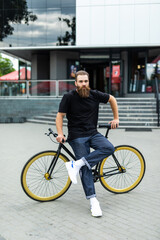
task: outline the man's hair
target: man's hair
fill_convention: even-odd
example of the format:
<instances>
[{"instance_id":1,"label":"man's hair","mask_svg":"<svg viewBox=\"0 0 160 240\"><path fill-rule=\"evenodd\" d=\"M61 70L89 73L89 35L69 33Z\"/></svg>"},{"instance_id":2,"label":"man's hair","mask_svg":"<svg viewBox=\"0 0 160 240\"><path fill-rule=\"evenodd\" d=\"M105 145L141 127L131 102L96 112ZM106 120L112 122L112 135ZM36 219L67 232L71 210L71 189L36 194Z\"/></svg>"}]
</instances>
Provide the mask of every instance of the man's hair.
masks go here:
<instances>
[{"instance_id":1,"label":"man's hair","mask_svg":"<svg viewBox=\"0 0 160 240\"><path fill-rule=\"evenodd\" d=\"M75 81L77 81L77 77L80 75L87 75L89 80L89 73L83 70L79 70L81 71L76 72L75 79Z\"/></svg>"}]
</instances>

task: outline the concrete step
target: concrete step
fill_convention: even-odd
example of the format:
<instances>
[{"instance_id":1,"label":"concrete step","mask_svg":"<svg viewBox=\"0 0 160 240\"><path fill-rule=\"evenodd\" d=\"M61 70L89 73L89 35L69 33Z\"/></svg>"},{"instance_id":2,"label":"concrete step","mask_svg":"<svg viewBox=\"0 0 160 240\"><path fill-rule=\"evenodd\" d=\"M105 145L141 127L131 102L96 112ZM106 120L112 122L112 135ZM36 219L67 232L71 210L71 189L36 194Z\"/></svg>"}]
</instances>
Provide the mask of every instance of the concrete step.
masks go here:
<instances>
[{"instance_id":1,"label":"concrete step","mask_svg":"<svg viewBox=\"0 0 160 240\"><path fill-rule=\"evenodd\" d=\"M123 110L132 109L130 110L134 109L132 110L137 109L152 109L156 108L156 104L155 106L149 105L142 105L144 106L140 105L132 105L134 106L128 105L118 105L118 107L119 111L125 109ZM105 106L105 105L101 106L100 106L99 110L102 111L102 110L106 110L110 109L110 106L108 105Z\"/></svg>"},{"instance_id":2,"label":"concrete step","mask_svg":"<svg viewBox=\"0 0 160 240\"><path fill-rule=\"evenodd\" d=\"M123 98L116 98L116 99L118 103L122 102L126 102L130 103L135 102L141 102L139 103L143 102L147 102L151 103L156 101L155 98L136 98L138 97L133 98L129 98L125 97L126 98L121 97Z\"/></svg>"},{"instance_id":3,"label":"concrete step","mask_svg":"<svg viewBox=\"0 0 160 240\"><path fill-rule=\"evenodd\" d=\"M145 106L146 105L150 105L155 106L156 104L156 102L129 102L131 103L127 102L117 102L118 104L118 106L124 105L128 105L132 106L137 105ZM106 107L108 104L105 104ZM99 105L102 106L102 104Z\"/></svg>"},{"instance_id":4,"label":"concrete step","mask_svg":"<svg viewBox=\"0 0 160 240\"><path fill-rule=\"evenodd\" d=\"M128 118L129 117L156 117L157 115L157 113L148 111L144 112L140 112L139 110L139 112L133 111L135 112L126 111L128 112L122 111L124 112L119 112L119 116L122 117ZM114 113L110 112L106 113L108 112L102 113L103 112L99 113L99 117L103 116L105 117L109 116L113 116L113 114Z\"/></svg>"},{"instance_id":5,"label":"concrete step","mask_svg":"<svg viewBox=\"0 0 160 240\"><path fill-rule=\"evenodd\" d=\"M121 123L121 121L127 121L125 122L132 121L134 120L135 122L139 121L140 122L144 122L148 121L149 122L153 122L157 121L157 117L155 116L156 117L150 116L151 117L140 116L136 117L134 116L122 117L120 116L119 118ZM34 119L44 120L51 121L55 120L56 119L50 116L35 116ZM99 121L110 121L114 118L111 116L99 116ZM67 121L66 117L64 120L65 121Z\"/></svg>"},{"instance_id":6,"label":"concrete step","mask_svg":"<svg viewBox=\"0 0 160 240\"><path fill-rule=\"evenodd\" d=\"M148 108L144 109L140 108L141 109L119 109L119 115L122 114L132 114L130 115L139 114L137 115L142 114L152 114L152 115L156 114L156 109L152 109L154 108L150 109ZM112 110L110 109L106 109L104 110L99 110L99 115L103 115L101 114L107 115L112 113ZM52 112L43 114L45 116L49 116L56 117L57 113L58 112Z\"/></svg>"},{"instance_id":7,"label":"concrete step","mask_svg":"<svg viewBox=\"0 0 160 240\"><path fill-rule=\"evenodd\" d=\"M41 124L55 125L55 121L39 120L38 118L38 120L36 119L30 118L32 119L27 119L27 122L36 123L41 123L39 124L43 123ZM64 123L64 126L66 126L66 123Z\"/></svg>"},{"instance_id":8,"label":"concrete step","mask_svg":"<svg viewBox=\"0 0 160 240\"><path fill-rule=\"evenodd\" d=\"M144 122L130 121L120 121L120 124L119 124L121 128L125 126L129 127L136 126L134 127L138 126L136 127L145 126L143 127L148 126L148 127L151 126L149 127L155 126L156 127L157 126L157 122L150 122L148 121ZM105 122L100 120L99 119L98 124L102 124L107 122L105 120Z\"/></svg>"},{"instance_id":9,"label":"concrete step","mask_svg":"<svg viewBox=\"0 0 160 240\"><path fill-rule=\"evenodd\" d=\"M122 121L124 122L120 122L119 128L123 128L121 129L128 128L133 128L131 127L138 128L158 128L156 123L152 123L148 122L145 123L141 122L143 123L139 123L132 121L134 122L130 122ZM55 125L55 121L40 120L34 119L27 119L27 122L36 123L40 123L50 125ZM104 124L108 122L104 121L106 122L102 121L98 121L98 125L100 124ZM67 126L67 121L64 121L64 126Z\"/></svg>"},{"instance_id":10,"label":"concrete step","mask_svg":"<svg viewBox=\"0 0 160 240\"><path fill-rule=\"evenodd\" d=\"M122 111L124 112L119 112L119 116L122 117L130 117L128 116L133 117L157 117L157 115L154 111L153 113L149 111L141 112L143 111L136 112L138 111L132 111L132 112L130 111L126 113L126 111ZM113 115L112 111L108 112L101 112L99 113L99 117L102 116L106 117L109 116L113 116ZM55 118L56 118L57 113L47 113L42 116L50 117Z\"/></svg>"},{"instance_id":11,"label":"concrete step","mask_svg":"<svg viewBox=\"0 0 160 240\"><path fill-rule=\"evenodd\" d=\"M151 127L152 128L156 128L157 126L156 102L154 98L117 98L118 105L119 111L120 124L120 128L147 128ZM113 114L109 104L100 104L99 111L99 115L98 124L102 123L104 124L112 120L113 118ZM42 116L36 116L32 119L28 119L27 121L30 122L52 124L56 125L55 124L55 120L57 113L57 111L52 111L54 112L47 113ZM64 118L64 125L67 125L67 120L68 119Z\"/></svg>"}]
</instances>

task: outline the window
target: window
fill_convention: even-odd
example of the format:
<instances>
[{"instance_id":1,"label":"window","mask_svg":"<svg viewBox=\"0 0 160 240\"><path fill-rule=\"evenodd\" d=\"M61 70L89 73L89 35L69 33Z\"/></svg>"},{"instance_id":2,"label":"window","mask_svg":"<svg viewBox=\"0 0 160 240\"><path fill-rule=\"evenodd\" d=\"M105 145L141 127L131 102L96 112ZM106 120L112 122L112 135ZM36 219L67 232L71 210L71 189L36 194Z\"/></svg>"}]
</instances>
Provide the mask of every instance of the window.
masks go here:
<instances>
[{"instance_id":1,"label":"window","mask_svg":"<svg viewBox=\"0 0 160 240\"><path fill-rule=\"evenodd\" d=\"M130 59L129 70L130 74L129 81L129 93L142 93L146 92L146 86L145 73L146 69L145 66L146 52L144 51L138 51L133 49L130 54Z\"/></svg>"},{"instance_id":2,"label":"window","mask_svg":"<svg viewBox=\"0 0 160 240\"><path fill-rule=\"evenodd\" d=\"M158 49L151 49L148 51L147 68L146 73L147 83L146 92L155 92L155 81L154 81L156 76L158 77L159 83L159 87L160 85L160 48Z\"/></svg>"},{"instance_id":3,"label":"window","mask_svg":"<svg viewBox=\"0 0 160 240\"><path fill-rule=\"evenodd\" d=\"M70 79L75 79L75 76L76 72L80 70L80 62L77 60L68 60L67 75L68 75L67 78Z\"/></svg>"},{"instance_id":4,"label":"window","mask_svg":"<svg viewBox=\"0 0 160 240\"><path fill-rule=\"evenodd\" d=\"M75 45L75 20L76 18L75 13L76 11L75 6L76 0L29 0L23 1L19 0L13 1L3 1L2 7L0 11L0 47L11 47L40 46L44 46Z\"/></svg>"}]
</instances>

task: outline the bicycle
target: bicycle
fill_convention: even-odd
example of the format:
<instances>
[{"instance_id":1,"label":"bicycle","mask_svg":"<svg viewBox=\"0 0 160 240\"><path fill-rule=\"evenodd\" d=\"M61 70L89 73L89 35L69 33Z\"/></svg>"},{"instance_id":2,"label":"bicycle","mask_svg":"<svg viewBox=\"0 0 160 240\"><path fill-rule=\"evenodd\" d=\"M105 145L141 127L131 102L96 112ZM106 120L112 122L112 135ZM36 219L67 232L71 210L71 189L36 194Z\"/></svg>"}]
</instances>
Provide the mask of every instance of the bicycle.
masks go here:
<instances>
[{"instance_id":1,"label":"bicycle","mask_svg":"<svg viewBox=\"0 0 160 240\"><path fill-rule=\"evenodd\" d=\"M29 159L24 166L21 175L21 184L24 191L28 196L34 200L43 202L55 200L64 195L71 185L71 181L69 177L64 162L70 161L67 156L61 153L62 148L73 160L76 160L74 155L70 151L63 143L59 143L57 151L52 151L52 150L40 152ZM111 192L119 194L126 193L132 190L139 185L144 176L145 172L146 166L144 158L142 154L139 150L132 146L126 145L120 145L115 147L115 152L111 156L107 157L100 162L92 169L92 173L94 182L100 181L100 182L104 188ZM111 125L99 125L99 127L103 127L108 128L104 137L108 138L108 134L110 129L111 129ZM57 134L55 133L49 128L49 133L45 134L50 137L53 142L51 135L57 138Z\"/></svg>"}]
</instances>

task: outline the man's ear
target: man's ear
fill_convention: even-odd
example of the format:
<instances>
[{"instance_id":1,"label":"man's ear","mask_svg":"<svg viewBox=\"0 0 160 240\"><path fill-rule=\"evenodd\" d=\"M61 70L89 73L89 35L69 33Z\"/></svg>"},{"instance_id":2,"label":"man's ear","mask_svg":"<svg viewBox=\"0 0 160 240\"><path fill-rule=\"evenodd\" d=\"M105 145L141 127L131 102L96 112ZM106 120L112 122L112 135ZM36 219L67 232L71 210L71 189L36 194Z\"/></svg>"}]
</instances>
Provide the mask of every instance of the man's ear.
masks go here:
<instances>
[{"instance_id":1,"label":"man's ear","mask_svg":"<svg viewBox=\"0 0 160 240\"><path fill-rule=\"evenodd\" d=\"M75 80L75 85L77 88L77 82Z\"/></svg>"}]
</instances>

